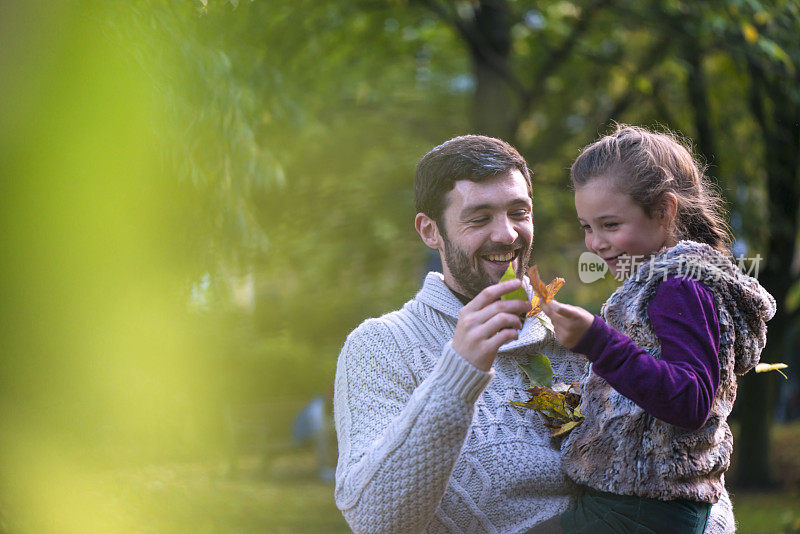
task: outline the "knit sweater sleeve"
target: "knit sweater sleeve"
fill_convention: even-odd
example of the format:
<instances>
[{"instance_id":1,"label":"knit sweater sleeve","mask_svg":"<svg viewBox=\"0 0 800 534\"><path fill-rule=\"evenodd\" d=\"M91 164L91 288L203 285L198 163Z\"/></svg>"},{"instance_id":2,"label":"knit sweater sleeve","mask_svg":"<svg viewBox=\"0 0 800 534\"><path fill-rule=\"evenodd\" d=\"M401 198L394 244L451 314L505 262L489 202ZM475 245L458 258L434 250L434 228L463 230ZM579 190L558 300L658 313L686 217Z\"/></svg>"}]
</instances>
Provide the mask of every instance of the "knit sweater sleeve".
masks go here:
<instances>
[{"instance_id":1,"label":"knit sweater sleeve","mask_svg":"<svg viewBox=\"0 0 800 534\"><path fill-rule=\"evenodd\" d=\"M398 343L387 326L378 319L363 324L348 337L338 360L335 385L334 413L339 447L339 458L336 474L335 502L354 532L417 532L423 530L432 520L447 487L453 466L458 458L472 420L475 402L493 376L493 372L485 373L470 364L446 344L431 373L421 383L408 367L409 348Z\"/></svg>"}]
</instances>

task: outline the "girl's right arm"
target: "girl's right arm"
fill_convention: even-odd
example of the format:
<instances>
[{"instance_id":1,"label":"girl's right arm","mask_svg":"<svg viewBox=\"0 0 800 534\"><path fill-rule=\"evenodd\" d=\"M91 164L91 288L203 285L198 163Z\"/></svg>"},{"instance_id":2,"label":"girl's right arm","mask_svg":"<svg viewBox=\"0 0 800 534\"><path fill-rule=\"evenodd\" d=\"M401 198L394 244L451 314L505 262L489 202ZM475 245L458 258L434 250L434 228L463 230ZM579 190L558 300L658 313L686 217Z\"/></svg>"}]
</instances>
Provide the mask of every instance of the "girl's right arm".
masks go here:
<instances>
[{"instance_id":1,"label":"girl's right arm","mask_svg":"<svg viewBox=\"0 0 800 534\"><path fill-rule=\"evenodd\" d=\"M712 293L702 284L692 279L671 277L660 285L648 309L648 313L655 333L661 344L661 359L657 360L638 346L627 336L610 327L597 316L588 332L573 349L593 361L593 371L607 381L619 392L635 402L646 411L658 419L683 428L698 429L702 427L710 412L716 393L720 372L718 356L719 342L719 324Z\"/></svg>"}]
</instances>

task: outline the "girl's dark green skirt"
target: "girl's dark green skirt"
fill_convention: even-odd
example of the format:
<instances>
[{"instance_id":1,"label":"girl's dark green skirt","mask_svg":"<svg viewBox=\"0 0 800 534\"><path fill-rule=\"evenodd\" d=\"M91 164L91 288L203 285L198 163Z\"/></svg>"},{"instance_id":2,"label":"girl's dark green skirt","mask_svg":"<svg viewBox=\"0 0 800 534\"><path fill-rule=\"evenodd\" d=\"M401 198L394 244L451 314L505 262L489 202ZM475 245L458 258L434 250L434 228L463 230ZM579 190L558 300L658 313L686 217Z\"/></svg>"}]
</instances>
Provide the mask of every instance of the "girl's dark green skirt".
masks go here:
<instances>
[{"instance_id":1,"label":"girl's dark green skirt","mask_svg":"<svg viewBox=\"0 0 800 534\"><path fill-rule=\"evenodd\" d=\"M620 495L596 491L589 488L582 488L576 507L561 515L561 526L564 533L575 534L627 533L634 534L703 534L708 520L711 504L680 499L668 501Z\"/></svg>"}]
</instances>

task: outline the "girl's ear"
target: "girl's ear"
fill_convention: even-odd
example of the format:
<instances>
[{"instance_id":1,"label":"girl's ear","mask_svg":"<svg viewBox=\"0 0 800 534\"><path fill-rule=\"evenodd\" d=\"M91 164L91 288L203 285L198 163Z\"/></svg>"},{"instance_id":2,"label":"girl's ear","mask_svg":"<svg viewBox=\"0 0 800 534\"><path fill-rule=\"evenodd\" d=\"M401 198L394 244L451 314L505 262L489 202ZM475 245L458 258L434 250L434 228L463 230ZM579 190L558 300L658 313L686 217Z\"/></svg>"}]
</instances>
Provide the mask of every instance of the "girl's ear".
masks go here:
<instances>
[{"instance_id":1,"label":"girl's ear","mask_svg":"<svg viewBox=\"0 0 800 534\"><path fill-rule=\"evenodd\" d=\"M440 250L442 246L442 242L437 223L430 217L423 213L418 213L415 218L415 227L425 244L429 247L435 250Z\"/></svg>"},{"instance_id":2,"label":"girl's ear","mask_svg":"<svg viewBox=\"0 0 800 534\"><path fill-rule=\"evenodd\" d=\"M666 192L663 197L661 205L659 209L659 217L665 226L670 227L675 220L677 214L678 202L677 196L671 192Z\"/></svg>"}]
</instances>

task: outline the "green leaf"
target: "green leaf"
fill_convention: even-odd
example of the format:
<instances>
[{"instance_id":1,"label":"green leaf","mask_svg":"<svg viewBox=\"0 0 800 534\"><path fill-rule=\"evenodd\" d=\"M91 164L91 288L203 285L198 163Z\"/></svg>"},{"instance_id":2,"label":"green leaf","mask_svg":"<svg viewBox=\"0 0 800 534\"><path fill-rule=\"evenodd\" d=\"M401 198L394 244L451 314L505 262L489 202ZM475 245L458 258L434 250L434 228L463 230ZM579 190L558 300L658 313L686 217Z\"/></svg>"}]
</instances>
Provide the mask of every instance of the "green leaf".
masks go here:
<instances>
[{"instance_id":1,"label":"green leaf","mask_svg":"<svg viewBox=\"0 0 800 534\"><path fill-rule=\"evenodd\" d=\"M517 364L524 373L528 377L531 387L549 387L553 379L553 371L549 358L543 354L539 353L528 357L528 361L526 365Z\"/></svg>"},{"instance_id":2,"label":"green leaf","mask_svg":"<svg viewBox=\"0 0 800 534\"><path fill-rule=\"evenodd\" d=\"M502 300L529 300L528 295L521 287L510 293L506 294L501 297ZM515 279L517 278L512 268L511 263L509 265L506 271L500 280L502 282Z\"/></svg>"},{"instance_id":3,"label":"green leaf","mask_svg":"<svg viewBox=\"0 0 800 534\"><path fill-rule=\"evenodd\" d=\"M794 72L794 65L790 56L779 44L772 40L767 38L763 38L758 41L759 47L774 61L783 63L786 68L791 72Z\"/></svg>"}]
</instances>

